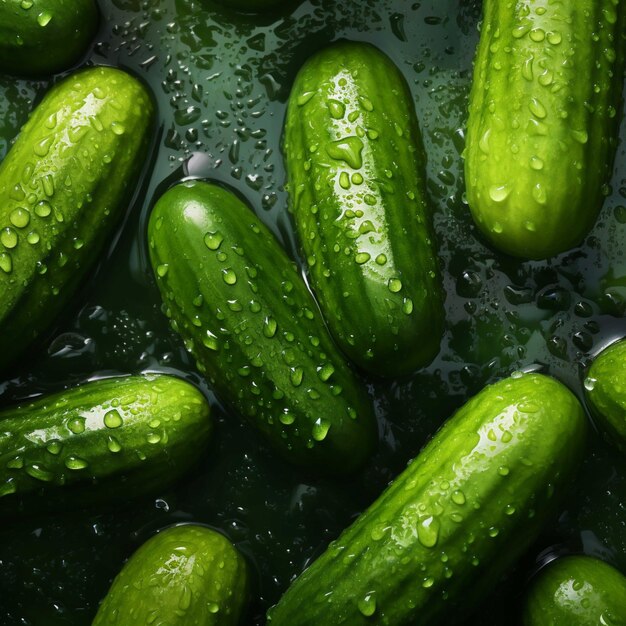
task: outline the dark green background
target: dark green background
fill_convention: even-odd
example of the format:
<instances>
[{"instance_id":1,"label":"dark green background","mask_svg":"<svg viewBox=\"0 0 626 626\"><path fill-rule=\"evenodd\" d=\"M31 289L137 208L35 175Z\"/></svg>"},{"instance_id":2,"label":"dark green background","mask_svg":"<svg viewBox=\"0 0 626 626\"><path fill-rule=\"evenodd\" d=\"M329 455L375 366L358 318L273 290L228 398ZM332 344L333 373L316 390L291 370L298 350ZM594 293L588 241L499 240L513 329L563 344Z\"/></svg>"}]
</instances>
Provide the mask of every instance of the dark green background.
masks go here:
<instances>
[{"instance_id":1,"label":"dark green background","mask_svg":"<svg viewBox=\"0 0 626 626\"><path fill-rule=\"evenodd\" d=\"M428 175L447 293L447 329L438 359L408 380L393 382L367 381L379 418L382 444L369 466L352 480L315 480L283 464L237 418L214 405L219 427L203 464L180 485L152 500L139 499L124 511L75 512L3 524L0 533L0 625L88 625L103 594L126 558L158 528L180 521L201 521L224 531L250 559L256 575L255 597L248 624L262 624L262 615L295 576L375 498L451 412L486 383L522 367L551 372L580 394L588 358L626 330L622 317L626 306L626 123L623 128L612 188L597 224L582 247L547 262L520 262L495 255L479 241L463 200L462 151L472 61L481 2L466 0L352 0L311 0L282 15L242 18L210 4L208 0L100 0L103 23L87 62L118 65L138 74L150 85L159 107L159 130L150 171L143 180L120 237L53 333L31 351L0 386L0 405L111 372L175 371L197 383L210 395L176 336L167 327L146 259L144 231L148 212L159 192L185 175L204 176L239 190L297 258L287 210L280 139L287 95L298 67L315 50L338 38L365 40L381 47L401 68L413 92L429 158ZM626 572L626 462L592 434L586 461L561 513L507 583L493 595L487 611L470 624L511 625L527 576L547 553L582 550L603 557ZM0 77L0 159L49 84Z\"/></svg>"}]
</instances>

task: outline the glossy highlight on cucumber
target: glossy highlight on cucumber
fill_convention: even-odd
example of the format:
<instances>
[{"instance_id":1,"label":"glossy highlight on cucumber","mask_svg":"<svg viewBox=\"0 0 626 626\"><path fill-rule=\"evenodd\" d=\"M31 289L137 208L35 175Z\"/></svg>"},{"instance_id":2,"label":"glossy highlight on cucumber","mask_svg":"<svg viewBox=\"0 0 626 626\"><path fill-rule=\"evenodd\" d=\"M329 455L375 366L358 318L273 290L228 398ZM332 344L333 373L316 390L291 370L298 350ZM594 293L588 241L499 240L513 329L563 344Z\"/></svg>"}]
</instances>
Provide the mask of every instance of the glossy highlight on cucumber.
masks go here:
<instances>
[{"instance_id":1,"label":"glossy highlight on cucumber","mask_svg":"<svg viewBox=\"0 0 626 626\"><path fill-rule=\"evenodd\" d=\"M438 352L443 330L443 295L426 188L425 155L411 93L400 71L384 53L366 43L342 42L326 48L309 59L298 74L290 96L285 128L284 145L291 209L313 288L334 338L353 362L377 376L403 376L428 363Z\"/></svg>"},{"instance_id":2,"label":"glossy highlight on cucumber","mask_svg":"<svg viewBox=\"0 0 626 626\"><path fill-rule=\"evenodd\" d=\"M574 2L548 2L484 0L483 19L470 98L465 165L468 203L477 226L490 243L500 251L523 258L542 259L561 253L579 244L593 225L601 207L612 171L622 110L622 96L626 50L626 3L622 0L578 0Z\"/></svg>"},{"instance_id":3,"label":"glossy highlight on cucumber","mask_svg":"<svg viewBox=\"0 0 626 626\"><path fill-rule=\"evenodd\" d=\"M94 267L111 238L130 200L145 158L154 108L150 97L143 85L123 71L107 67L96 67L72 75L53 87L34 111L0 167L0 371L4 370L36 339L49 328L63 308L71 301L84 277Z\"/></svg>"},{"instance_id":4,"label":"glossy highlight on cucumber","mask_svg":"<svg viewBox=\"0 0 626 626\"><path fill-rule=\"evenodd\" d=\"M193 524L185 524L162 530L141 546L132 556L115 579L91 626L128 626L148 624L178 626L238 626L248 598L248 568L244 559L225 536L206 527Z\"/></svg>"},{"instance_id":5,"label":"glossy highlight on cucumber","mask_svg":"<svg viewBox=\"0 0 626 626\"><path fill-rule=\"evenodd\" d=\"M96 31L98 23L98 10L95 0L0 0L0 73L42 77L68 68L79 60L86 51Z\"/></svg>"},{"instance_id":6,"label":"glossy highlight on cucumber","mask_svg":"<svg viewBox=\"0 0 626 626\"><path fill-rule=\"evenodd\" d=\"M377 442L377 426L367 394L331 340L313 298L294 264L267 228L239 198L220 186L194 181L173 186L159 199L150 218L148 233L151 262L163 300L165 313L195 359L199 369L222 399L259 430L274 449L284 458L317 473L348 473L363 465Z\"/></svg>"},{"instance_id":7,"label":"glossy highlight on cucumber","mask_svg":"<svg viewBox=\"0 0 626 626\"><path fill-rule=\"evenodd\" d=\"M375 623L380 626L426 626L453 623L476 607L535 539L557 504L582 457L587 422L581 404L567 388L552 378L538 374L524 374L509 378L489 386L467 402L441 429L389 488L294 582L268 616L270 626L310 626L324 624L357 626Z\"/></svg>"},{"instance_id":8,"label":"glossy highlight on cucumber","mask_svg":"<svg viewBox=\"0 0 626 626\"><path fill-rule=\"evenodd\" d=\"M192 384L164 374L101 379L0 412L0 512L19 513L21 504L25 501L27 512L58 509L68 504L101 503L125 497L137 497L168 486L182 475L204 452L212 431L208 402Z\"/></svg>"}]
</instances>

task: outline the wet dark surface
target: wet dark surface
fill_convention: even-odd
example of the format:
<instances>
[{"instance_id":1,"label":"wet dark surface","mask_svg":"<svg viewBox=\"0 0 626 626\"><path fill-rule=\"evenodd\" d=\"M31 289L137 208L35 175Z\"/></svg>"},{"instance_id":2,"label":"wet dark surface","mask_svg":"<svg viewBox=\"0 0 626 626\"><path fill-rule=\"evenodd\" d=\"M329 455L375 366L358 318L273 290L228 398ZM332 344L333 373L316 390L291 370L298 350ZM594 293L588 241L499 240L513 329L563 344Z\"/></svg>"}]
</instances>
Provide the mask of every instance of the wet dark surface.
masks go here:
<instances>
[{"instance_id":1,"label":"wet dark surface","mask_svg":"<svg viewBox=\"0 0 626 626\"><path fill-rule=\"evenodd\" d=\"M111 372L172 371L198 384L212 398L177 336L168 328L147 260L144 232L149 211L160 191L185 175L206 177L235 188L298 258L287 211L280 141L286 99L297 68L313 51L339 38L368 41L382 48L400 67L412 89L429 159L428 175L446 291L447 329L440 354L431 365L408 379L395 382L368 381L383 436L380 449L364 471L350 480L315 480L279 462L241 421L215 405L218 429L204 462L176 488L117 511L78 511L3 524L0 533L0 624L43 626L90 624L98 604L124 560L158 528L180 521L199 521L224 531L249 558L256 572L255 597L248 624L263 624L263 615L297 574L371 502L457 406L487 383L520 368L550 372L581 395L585 367L591 355L625 332L626 288L626 123L623 129L611 190L595 227L582 246L547 262L522 262L495 255L478 238L463 198L462 159L467 101L481 3L464 0L340 2L328 0L306 1L289 12L259 19L239 16L205 2L185 0L101 0L102 27L86 63L119 65L140 76L152 88L160 113L152 170L145 176L121 235L53 332L29 353L0 386L0 406ZM541 555L573 550L601 556L626 572L626 461L592 433L587 458L561 512L518 569L489 602L489 608L468 624L510 624L526 579ZM0 159L49 84L0 77Z\"/></svg>"}]
</instances>

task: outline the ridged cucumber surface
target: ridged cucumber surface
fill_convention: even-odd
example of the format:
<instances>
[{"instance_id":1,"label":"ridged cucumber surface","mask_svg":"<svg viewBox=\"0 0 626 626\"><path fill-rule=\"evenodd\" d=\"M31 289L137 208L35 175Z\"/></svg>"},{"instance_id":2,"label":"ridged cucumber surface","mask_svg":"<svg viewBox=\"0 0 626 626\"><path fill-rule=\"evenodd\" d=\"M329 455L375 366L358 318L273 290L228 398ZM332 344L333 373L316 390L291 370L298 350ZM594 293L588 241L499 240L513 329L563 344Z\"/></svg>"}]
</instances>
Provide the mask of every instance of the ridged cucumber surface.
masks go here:
<instances>
[{"instance_id":1,"label":"ridged cucumber surface","mask_svg":"<svg viewBox=\"0 0 626 626\"><path fill-rule=\"evenodd\" d=\"M621 340L602 351L596 358L589 369L585 384L586 396L588 404L594 417L604 432L606 439L626 454L626 388L624 384L626 377L626 340Z\"/></svg>"},{"instance_id":2,"label":"ridged cucumber surface","mask_svg":"<svg viewBox=\"0 0 626 626\"><path fill-rule=\"evenodd\" d=\"M586 556L568 556L554 560L542 570L532 585L526 601L523 622L524 626L626 626L626 577L612 566L598 559Z\"/></svg>"},{"instance_id":3,"label":"ridged cucumber surface","mask_svg":"<svg viewBox=\"0 0 626 626\"><path fill-rule=\"evenodd\" d=\"M170 376L145 375L98 380L3 411L0 415L0 504L3 512L19 512L22 501L28 503L27 509L55 509L55 503L104 501L121 496L134 497L170 484L200 457L208 442L212 429L208 403L199 391L189 383Z\"/></svg>"},{"instance_id":4,"label":"ridged cucumber surface","mask_svg":"<svg viewBox=\"0 0 626 626\"><path fill-rule=\"evenodd\" d=\"M284 458L318 472L346 473L362 465L374 448L377 437L377 427L367 394L331 340L316 305L299 272L270 232L245 204L232 193L220 187L201 182L187 182L171 188L159 199L150 218L149 233L150 256L167 314L203 373L220 397L255 426Z\"/></svg>"},{"instance_id":5,"label":"ridged cucumber surface","mask_svg":"<svg viewBox=\"0 0 626 626\"><path fill-rule=\"evenodd\" d=\"M370 44L342 42L317 53L300 69L291 93L286 121L284 146L291 210L308 267L312 286L334 338L354 363L375 374L385 376L406 374L430 361L438 352L444 322L443 297L426 188L425 157L411 92L399 70L387 56Z\"/></svg>"},{"instance_id":6,"label":"ridged cucumber surface","mask_svg":"<svg viewBox=\"0 0 626 626\"><path fill-rule=\"evenodd\" d=\"M66 69L79 60L84 53L95 34L98 23L98 10L95 0L0 0L0 73L15 74L31 76L42 76Z\"/></svg>"},{"instance_id":7,"label":"ridged cucumber surface","mask_svg":"<svg viewBox=\"0 0 626 626\"><path fill-rule=\"evenodd\" d=\"M0 370L4 369L55 320L56 316L72 298L83 277L91 270L109 241L136 184L145 156L153 109L151 98L141 84L123 71L106 67L97 67L74 74L52 88L32 114L0 167Z\"/></svg>"},{"instance_id":8,"label":"ridged cucumber surface","mask_svg":"<svg viewBox=\"0 0 626 626\"><path fill-rule=\"evenodd\" d=\"M506 379L488 387L469 401L448 421L412 463L375 502L293 584L268 616L271 626L311 626L319 624L401 626L429 626L453 623L465 617L493 588L535 538L564 491L580 459L584 445L586 422L582 406L571 392L555 380L537 373Z\"/></svg>"},{"instance_id":9,"label":"ridged cucumber surface","mask_svg":"<svg viewBox=\"0 0 626 626\"><path fill-rule=\"evenodd\" d=\"M137 626L141 625L168 626L237 626L246 604L248 592L248 576L246 561L226 537L206 527L191 524L172 527L161 531L141 546L129 560L115 579L91 626Z\"/></svg>"},{"instance_id":10,"label":"ridged cucumber surface","mask_svg":"<svg viewBox=\"0 0 626 626\"><path fill-rule=\"evenodd\" d=\"M483 18L470 99L465 165L468 202L476 224L492 245L507 254L532 259L547 258L579 244L594 223L608 188L616 147L621 110L626 42L626 2L622 0L577 0L573 2L545 2L501 0L484 0Z\"/></svg>"}]
</instances>

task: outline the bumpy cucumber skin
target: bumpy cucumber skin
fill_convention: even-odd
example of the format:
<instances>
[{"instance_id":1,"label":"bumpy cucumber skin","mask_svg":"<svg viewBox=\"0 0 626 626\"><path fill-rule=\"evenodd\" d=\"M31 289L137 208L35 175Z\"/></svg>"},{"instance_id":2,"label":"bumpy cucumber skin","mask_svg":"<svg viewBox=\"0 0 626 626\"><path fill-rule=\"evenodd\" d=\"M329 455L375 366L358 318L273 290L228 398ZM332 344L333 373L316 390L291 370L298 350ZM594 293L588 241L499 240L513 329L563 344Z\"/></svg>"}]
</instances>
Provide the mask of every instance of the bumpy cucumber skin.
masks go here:
<instances>
[{"instance_id":1,"label":"bumpy cucumber skin","mask_svg":"<svg viewBox=\"0 0 626 626\"><path fill-rule=\"evenodd\" d=\"M272 626L331 624L356 626L360 624L430 626L462 618L491 591L494 585L531 543L569 481L583 450L586 426L583 409L572 393L555 380L538 374L528 374L518 378L510 378L483 389L449 420L419 455L371 507L297 579L267 617Z\"/></svg>"},{"instance_id":2,"label":"bumpy cucumber skin","mask_svg":"<svg viewBox=\"0 0 626 626\"><path fill-rule=\"evenodd\" d=\"M285 459L319 473L347 473L362 465L376 445L377 430L370 403L358 380L334 345L323 323L315 302L295 266L269 231L245 204L226 189L200 182L188 182L173 187L163 195L154 208L149 225L150 256L167 314L203 373L221 398L251 422Z\"/></svg>"},{"instance_id":3,"label":"bumpy cucumber skin","mask_svg":"<svg viewBox=\"0 0 626 626\"><path fill-rule=\"evenodd\" d=\"M518 1L486 0L483 4L483 23L470 98L465 167L468 203L477 226L493 246L510 255L535 259L547 258L576 246L593 225L603 201L603 186L609 182L616 148L623 84L626 29L626 2L622 0L578 0L574 2L535 3L528 0Z\"/></svg>"},{"instance_id":4,"label":"bumpy cucumber skin","mask_svg":"<svg viewBox=\"0 0 626 626\"><path fill-rule=\"evenodd\" d=\"M405 374L430 361L438 351L444 326L443 297L427 199L424 152L412 97L403 76L388 57L370 44L343 42L329 47L308 60L298 74L290 96L284 138L290 206L314 290L333 336L352 361L376 375L393 376Z\"/></svg>"},{"instance_id":5,"label":"bumpy cucumber skin","mask_svg":"<svg viewBox=\"0 0 626 626\"><path fill-rule=\"evenodd\" d=\"M601 352L596 358L589 369L585 385L587 402L596 421L604 431L606 439L626 454L626 389L623 384L626 377L626 341L622 340L610 346Z\"/></svg>"},{"instance_id":6,"label":"bumpy cucumber skin","mask_svg":"<svg viewBox=\"0 0 626 626\"><path fill-rule=\"evenodd\" d=\"M199 391L188 383L170 376L147 375L97 380L60 393L43 397L32 402L0 413L0 505L3 511L19 512L20 504L26 497L27 510L55 508L55 501L81 504L108 500L120 496L136 496L169 485L200 457L212 432L208 403Z\"/></svg>"},{"instance_id":7,"label":"bumpy cucumber skin","mask_svg":"<svg viewBox=\"0 0 626 626\"><path fill-rule=\"evenodd\" d=\"M25 8L22 0L0 0L0 73L15 74L29 76L43 76L66 69L79 60L86 50L95 34L98 23L98 9L94 0L31 0L32 7Z\"/></svg>"},{"instance_id":8,"label":"bumpy cucumber skin","mask_svg":"<svg viewBox=\"0 0 626 626\"><path fill-rule=\"evenodd\" d=\"M163 530L142 545L129 560L114 581L91 626L128 626L144 624L179 626L238 626L248 595L248 575L246 562L230 541L218 532L196 525L182 525Z\"/></svg>"},{"instance_id":9,"label":"bumpy cucumber skin","mask_svg":"<svg viewBox=\"0 0 626 626\"><path fill-rule=\"evenodd\" d=\"M568 556L553 561L540 572L530 591L525 605L523 621L524 626L626 626L626 577L613 567L603 561L587 556Z\"/></svg>"},{"instance_id":10,"label":"bumpy cucumber skin","mask_svg":"<svg viewBox=\"0 0 626 626\"><path fill-rule=\"evenodd\" d=\"M0 369L1 371L53 322L56 316L71 299L82 278L92 269L123 212L144 161L153 108L151 99L142 85L128 74L112 68L98 67L75 74L54 87L35 110L0 167Z\"/></svg>"}]
</instances>

